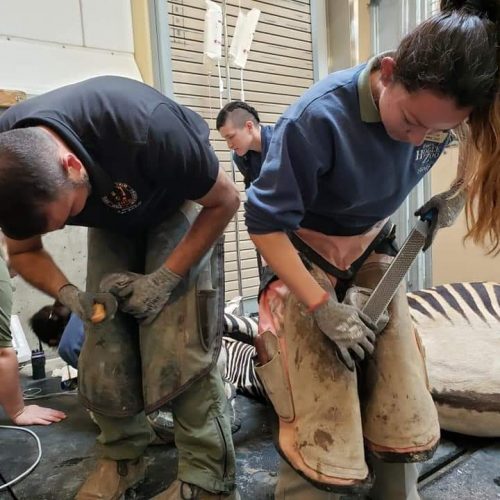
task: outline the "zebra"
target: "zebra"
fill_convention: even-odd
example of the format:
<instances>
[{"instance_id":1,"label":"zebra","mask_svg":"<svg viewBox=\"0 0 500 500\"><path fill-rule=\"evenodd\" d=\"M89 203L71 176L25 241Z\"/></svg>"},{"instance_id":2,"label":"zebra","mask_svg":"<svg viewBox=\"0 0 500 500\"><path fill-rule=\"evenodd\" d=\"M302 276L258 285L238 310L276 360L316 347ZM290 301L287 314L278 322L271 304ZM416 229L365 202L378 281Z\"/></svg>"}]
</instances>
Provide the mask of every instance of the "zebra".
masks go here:
<instances>
[{"instance_id":1,"label":"zebra","mask_svg":"<svg viewBox=\"0 0 500 500\"><path fill-rule=\"evenodd\" d=\"M478 321L488 326L497 327L500 320L500 284L492 282L460 282L435 286L430 288L407 293L411 316L416 326L439 322L452 325L463 323L470 325Z\"/></svg>"},{"instance_id":2,"label":"zebra","mask_svg":"<svg viewBox=\"0 0 500 500\"><path fill-rule=\"evenodd\" d=\"M500 323L500 284L492 282L460 282L446 284L407 293L411 317L417 330L424 341L424 345L446 328L450 334L448 342L456 343L458 338L470 337L471 333L480 329L488 336L497 334ZM252 342L257 335L258 325L256 318L243 317L225 312L223 346L226 356L225 378L234 386L237 392L267 402L265 389L256 374L254 364L256 352ZM442 397L439 387L431 387L434 400L439 404ZM435 369L431 363L428 370L431 375ZM454 346L447 343L447 347L451 349ZM466 350L460 347L461 352Z\"/></svg>"},{"instance_id":3,"label":"zebra","mask_svg":"<svg viewBox=\"0 0 500 500\"><path fill-rule=\"evenodd\" d=\"M225 366L220 370L225 374L223 378L233 386L237 392L246 396L265 402L267 401L266 393L262 383L256 374L254 366L254 359L256 355L256 351L253 343L258 331L258 322L254 317L240 316L229 313L224 313L224 332L222 348L224 363Z\"/></svg>"},{"instance_id":4,"label":"zebra","mask_svg":"<svg viewBox=\"0 0 500 500\"><path fill-rule=\"evenodd\" d=\"M500 284L491 282L463 282L441 285L407 293L410 313L418 334L428 354L426 362L430 385L430 390L438 410L441 427L446 430L477 436L500 436L500 386L494 372L489 373L497 363L492 362L483 366L473 360L470 366L472 373L470 377L460 367L469 367L470 345L483 342L491 352L485 353L494 360L500 351L497 340L500 323ZM236 315L226 312L224 318L222 349L218 364L225 383L225 391L230 403L232 428L234 433L241 424L235 413L235 392L256 399L264 403L268 401L265 390L255 371L256 350L253 344L258 331L258 323L256 318ZM149 417L152 425L164 440L172 439L173 425L172 415L167 411L159 411ZM467 383L472 390L463 390ZM443 351L450 352L450 356L443 355ZM444 379L448 380L448 384L443 384ZM454 383L460 390L455 390Z\"/></svg>"},{"instance_id":5,"label":"zebra","mask_svg":"<svg viewBox=\"0 0 500 500\"><path fill-rule=\"evenodd\" d=\"M437 407L441 428L446 430L474 436L496 437L500 435L500 284L492 282L464 282L436 286L428 289L408 293L410 309L416 329L417 339L423 347L430 391Z\"/></svg>"}]
</instances>

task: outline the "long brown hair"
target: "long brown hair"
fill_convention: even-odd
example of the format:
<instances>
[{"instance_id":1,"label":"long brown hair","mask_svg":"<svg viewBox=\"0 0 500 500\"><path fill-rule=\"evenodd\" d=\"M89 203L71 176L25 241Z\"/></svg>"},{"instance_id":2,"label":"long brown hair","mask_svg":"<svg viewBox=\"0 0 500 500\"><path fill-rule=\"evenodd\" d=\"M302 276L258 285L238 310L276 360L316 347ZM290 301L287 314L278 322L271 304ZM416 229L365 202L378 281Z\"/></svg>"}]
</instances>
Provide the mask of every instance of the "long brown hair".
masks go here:
<instances>
[{"instance_id":1,"label":"long brown hair","mask_svg":"<svg viewBox=\"0 0 500 500\"><path fill-rule=\"evenodd\" d=\"M500 251L500 97L498 93L489 108L489 112L483 116L471 116L467 130L460 142L461 151L459 157L459 163L462 167L463 173L464 185L468 193L465 211L468 231L465 238L485 247L489 254L497 255Z\"/></svg>"},{"instance_id":2,"label":"long brown hair","mask_svg":"<svg viewBox=\"0 0 500 500\"><path fill-rule=\"evenodd\" d=\"M425 85L455 99L459 106L468 105L474 107L469 120L456 131L459 139L459 150L458 173L456 184L467 191L466 211L467 233L464 240L471 240L487 249L488 253L496 255L500 252L500 105L499 82L500 52L499 48L500 34L500 0L441 0L440 7L441 13L436 15L438 25L445 24L447 33L446 47L436 47L448 55L437 61L432 72L441 71L442 64L450 67L455 74L448 73L449 79L438 79ZM435 55L435 48L436 36L426 38L429 45L428 52ZM461 20L460 32L452 33L451 26L455 31L457 15ZM420 68L413 68L409 76L413 76ZM456 61L450 65L449 57Z\"/></svg>"}]
</instances>

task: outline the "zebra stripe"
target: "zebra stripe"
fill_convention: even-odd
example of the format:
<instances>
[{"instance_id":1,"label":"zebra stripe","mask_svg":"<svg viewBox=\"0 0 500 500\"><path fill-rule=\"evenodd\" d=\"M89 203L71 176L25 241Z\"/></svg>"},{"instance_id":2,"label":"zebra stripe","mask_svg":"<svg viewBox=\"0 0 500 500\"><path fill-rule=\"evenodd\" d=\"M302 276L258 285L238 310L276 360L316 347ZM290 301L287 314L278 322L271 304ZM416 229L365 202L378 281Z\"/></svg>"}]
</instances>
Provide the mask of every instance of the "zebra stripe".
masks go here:
<instances>
[{"instance_id":1,"label":"zebra stripe","mask_svg":"<svg viewBox=\"0 0 500 500\"><path fill-rule=\"evenodd\" d=\"M500 315L495 311L489 289L481 283L471 283L469 284L478 297L480 302L477 302L483 304L488 313L496 319L500 321ZM498 304L498 298L495 294L494 303Z\"/></svg>"},{"instance_id":2,"label":"zebra stripe","mask_svg":"<svg viewBox=\"0 0 500 500\"><path fill-rule=\"evenodd\" d=\"M224 313L224 335L246 343L247 344L253 345L255 337L257 336L258 330L258 321L252 318L244 316L238 316L228 313Z\"/></svg>"},{"instance_id":3,"label":"zebra stripe","mask_svg":"<svg viewBox=\"0 0 500 500\"><path fill-rule=\"evenodd\" d=\"M486 319L479 308L470 291L463 283L455 283L450 285L455 288L459 294L463 299L476 314L478 316L486 323Z\"/></svg>"},{"instance_id":4,"label":"zebra stripe","mask_svg":"<svg viewBox=\"0 0 500 500\"><path fill-rule=\"evenodd\" d=\"M472 282L470 283L456 283L441 285L407 294L411 316L416 325L426 324L429 329L443 322L452 326L466 323L470 326L480 324L496 329L500 320L500 284L492 282ZM227 354L226 377L236 388L242 394L262 400L266 400L265 390L255 371L254 362L256 351L252 344L257 334L258 323L254 318L240 317L225 313L225 328L223 344Z\"/></svg>"},{"instance_id":5,"label":"zebra stripe","mask_svg":"<svg viewBox=\"0 0 500 500\"><path fill-rule=\"evenodd\" d=\"M484 319L484 324L489 324L493 321L498 322L498 315L495 311L494 307L489 298L489 293L488 295L487 290L483 285L482 287L475 283L462 283L465 289L474 299L475 304L478 310L478 316Z\"/></svg>"},{"instance_id":6,"label":"zebra stripe","mask_svg":"<svg viewBox=\"0 0 500 500\"><path fill-rule=\"evenodd\" d=\"M469 283L454 283L437 286L424 290L407 293L412 318L417 325L423 323L444 321L452 325L466 322L469 326L474 322L493 327L497 326L500 316L500 285L492 282L473 282Z\"/></svg>"},{"instance_id":7,"label":"zebra stripe","mask_svg":"<svg viewBox=\"0 0 500 500\"><path fill-rule=\"evenodd\" d=\"M266 400L266 393L262 384L256 374L253 360L256 354L256 350L253 346L229 337L223 337L223 347L226 351L227 355L227 361L225 373L225 378L234 385L239 393L262 400Z\"/></svg>"},{"instance_id":8,"label":"zebra stripe","mask_svg":"<svg viewBox=\"0 0 500 500\"><path fill-rule=\"evenodd\" d=\"M433 290L422 290L419 295L426 301L429 306L437 312L437 314L441 315L447 318L451 323L451 319L448 314L445 308L441 303L442 295L433 293Z\"/></svg>"}]
</instances>

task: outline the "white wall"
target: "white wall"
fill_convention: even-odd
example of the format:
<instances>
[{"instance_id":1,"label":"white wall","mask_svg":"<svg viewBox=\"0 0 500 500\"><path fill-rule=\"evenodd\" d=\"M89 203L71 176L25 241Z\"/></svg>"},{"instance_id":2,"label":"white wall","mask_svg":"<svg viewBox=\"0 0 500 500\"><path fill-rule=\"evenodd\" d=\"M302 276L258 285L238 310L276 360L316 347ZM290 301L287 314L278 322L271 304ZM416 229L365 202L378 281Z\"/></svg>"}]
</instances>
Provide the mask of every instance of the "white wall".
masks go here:
<instances>
[{"instance_id":1,"label":"white wall","mask_svg":"<svg viewBox=\"0 0 500 500\"><path fill-rule=\"evenodd\" d=\"M134 49L130 0L0 0L0 88L22 90L31 95L37 95L57 87L98 75L113 74L142 79L133 55Z\"/></svg>"},{"instance_id":2,"label":"white wall","mask_svg":"<svg viewBox=\"0 0 500 500\"><path fill-rule=\"evenodd\" d=\"M38 95L58 87L97 75L112 74L141 79L135 60L130 0L0 0L0 89L11 89L22 90L31 96ZM85 228L67 228L44 237L44 244L70 279L80 287L85 283L87 253ZM17 276L12 282L15 288L13 312L19 315L30 345L33 349L37 345L34 335L29 332L28 320L41 306L52 303L52 299L32 288Z\"/></svg>"},{"instance_id":3,"label":"white wall","mask_svg":"<svg viewBox=\"0 0 500 500\"><path fill-rule=\"evenodd\" d=\"M500 282L500 274L499 257L487 256L484 249L470 242L464 244L463 238L466 233L466 223L464 214L462 214L453 227L441 230L437 235L432 248L432 284L436 285L446 283L464 281L493 281ZM448 189L455 176L458 159L458 148L448 148L446 152L438 161L431 171L432 193L436 194Z\"/></svg>"},{"instance_id":4,"label":"white wall","mask_svg":"<svg viewBox=\"0 0 500 500\"><path fill-rule=\"evenodd\" d=\"M44 245L69 279L77 286L84 287L86 275L87 249L86 236L87 229L78 227L66 227L65 229L49 234L43 238ZM37 346L36 338L29 328L29 318L43 306L53 303L53 299L32 287L19 277L15 277L12 281L14 292L13 314L19 315L23 329L29 344L32 349Z\"/></svg>"}]
</instances>

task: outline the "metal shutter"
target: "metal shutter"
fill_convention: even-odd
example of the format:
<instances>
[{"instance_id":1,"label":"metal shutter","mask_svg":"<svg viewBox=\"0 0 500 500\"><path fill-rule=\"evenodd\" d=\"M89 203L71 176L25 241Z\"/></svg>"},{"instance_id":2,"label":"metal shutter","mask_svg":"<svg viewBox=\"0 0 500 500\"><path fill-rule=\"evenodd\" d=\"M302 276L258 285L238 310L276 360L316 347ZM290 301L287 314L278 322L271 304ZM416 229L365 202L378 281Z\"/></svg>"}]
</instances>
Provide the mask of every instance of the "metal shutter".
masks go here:
<instances>
[{"instance_id":1,"label":"metal shutter","mask_svg":"<svg viewBox=\"0 0 500 500\"><path fill-rule=\"evenodd\" d=\"M244 73L245 100L258 110L263 124L274 124L284 110L313 84L313 64L310 5L308 0L295 0L243 1L227 0L225 4L228 35L232 38L240 2L242 9L259 8L261 12L250 55ZM215 118L219 109L218 75L212 75L209 89L206 69L203 65L203 45L205 2L201 0L170 0L168 4L173 81L173 90L176 100L201 114L210 123L212 143L223 167L231 175L230 153L215 128ZM239 290L235 223L231 222L226 231L226 299L231 298L242 293L245 298L256 296L258 288L258 272L253 244L249 238L243 222L243 202L238 215L239 248L242 282ZM230 71L231 100L240 98L240 70L232 67ZM227 81L224 66L220 68L225 81L223 99L224 104L228 100ZM245 199L244 188L241 176L237 173L236 178L239 189Z\"/></svg>"}]
</instances>

